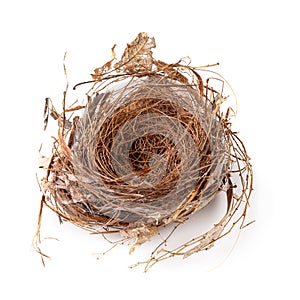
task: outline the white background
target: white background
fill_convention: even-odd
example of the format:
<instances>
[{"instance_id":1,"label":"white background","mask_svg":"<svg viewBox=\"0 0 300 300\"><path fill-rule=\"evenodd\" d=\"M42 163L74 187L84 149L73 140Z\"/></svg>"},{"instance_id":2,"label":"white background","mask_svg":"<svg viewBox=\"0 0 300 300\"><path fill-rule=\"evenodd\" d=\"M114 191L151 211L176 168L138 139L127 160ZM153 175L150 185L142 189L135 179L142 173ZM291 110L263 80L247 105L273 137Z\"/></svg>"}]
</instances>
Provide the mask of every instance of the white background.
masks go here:
<instances>
[{"instance_id":1,"label":"white background","mask_svg":"<svg viewBox=\"0 0 300 300\"><path fill-rule=\"evenodd\" d=\"M256 299L271 298L299 299L299 207L299 111L299 30L300 26L298 1L207 1L155 1L75 1L2 1L0 5L0 18L1 130L1 194L1 198L0 294L1 299L210 299ZM38 255L31 249L31 240L36 227L40 196L35 178L39 145L42 135L42 114L44 98L60 99L65 85L62 64L64 52L68 51L67 62L70 84L86 80L91 72L109 58L111 45L118 43L117 53L120 57L126 42L131 42L141 30L156 38L157 47L154 51L154 56L164 61L173 62L187 55L191 56L194 66L217 62L222 64L214 70L221 72L232 84L239 99L239 113L234 125L247 147L255 171L255 181L249 220L256 219L255 223L242 231L236 244L236 234L226 241L217 243L215 249L184 260L176 259L157 265L144 275L141 268L129 269L128 265L144 257L151 249L152 244L147 244L129 257L127 245L121 246L98 260L91 253L105 250L109 245L100 237L91 237L85 232L69 224L59 225L56 216L46 211L42 230L44 237L51 236L60 240L44 240L43 248L52 258L43 269ZM206 212L213 213L213 203Z\"/></svg>"}]
</instances>

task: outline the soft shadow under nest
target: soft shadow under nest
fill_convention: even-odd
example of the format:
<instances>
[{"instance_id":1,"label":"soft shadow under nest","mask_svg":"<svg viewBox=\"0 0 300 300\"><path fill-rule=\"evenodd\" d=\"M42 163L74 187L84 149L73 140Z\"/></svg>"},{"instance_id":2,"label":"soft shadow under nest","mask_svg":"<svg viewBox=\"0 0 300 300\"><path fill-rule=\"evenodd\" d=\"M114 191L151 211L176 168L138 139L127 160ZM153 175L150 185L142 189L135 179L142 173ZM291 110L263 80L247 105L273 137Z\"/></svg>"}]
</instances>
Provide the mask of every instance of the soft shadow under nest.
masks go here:
<instances>
[{"instance_id":1,"label":"soft shadow under nest","mask_svg":"<svg viewBox=\"0 0 300 300\"><path fill-rule=\"evenodd\" d=\"M43 194L38 228L35 238L35 247L43 257L47 256L39 249L41 219L43 205L47 206L59 215L61 219L71 222L92 232L101 234L118 233L122 236L122 242L127 241L131 243L131 251L158 233L160 227L174 224L175 228L186 221L190 215L204 207L220 192L225 192L227 196L227 210L222 218L207 232L196 237L173 250L167 250L163 243L158 246L145 263L145 271L157 262L167 258L180 255L186 257L196 252L210 248L216 240L230 232L238 223L241 228L245 226L245 219L252 187L252 170L244 145L232 129L229 119L230 107L224 113L221 108L225 99L222 93L209 84L209 77L205 85L198 71L208 71L204 68L193 67L183 61L171 65L155 60L152 56L152 49L155 45L154 38L149 38L146 33L140 33L132 43L128 44L120 61L113 65L115 57L113 46L111 60L99 68L95 69L93 80L82 84L93 84L87 95L87 102L81 106L76 105L66 108L66 91L64 95L62 112L58 113L48 102L45 111L45 121L47 126L49 112L58 121L58 133L53 144L52 155L43 166L47 171L40 181ZM220 81L225 82L217 73L210 71Z\"/></svg>"}]
</instances>

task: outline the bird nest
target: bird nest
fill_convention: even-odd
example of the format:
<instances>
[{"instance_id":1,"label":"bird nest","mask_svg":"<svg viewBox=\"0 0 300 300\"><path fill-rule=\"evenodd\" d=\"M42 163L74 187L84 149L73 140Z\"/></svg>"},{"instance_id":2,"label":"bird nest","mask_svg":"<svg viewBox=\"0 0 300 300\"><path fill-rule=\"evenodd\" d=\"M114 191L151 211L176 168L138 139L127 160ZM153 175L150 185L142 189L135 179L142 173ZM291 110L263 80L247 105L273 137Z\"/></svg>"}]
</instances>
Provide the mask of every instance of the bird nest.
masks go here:
<instances>
[{"instance_id":1,"label":"bird nest","mask_svg":"<svg viewBox=\"0 0 300 300\"><path fill-rule=\"evenodd\" d=\"M231 129L230 117L231 109L222 110L222 105L226 99L221 92L211 86L208 78L205 84L199 72L207 69L193 67L184 61L172 64L156 60L152 56L152 49L156 41L145 33L140 33L132 43L128 44L120 61L114 64L115 58L114 46L112 50L112 59L92 73L93 80L76 85L74 89L83 84L93 84L87 94L87 100L84 105L67 107L64 96L62 112L58 113L46 98L45 121L46 128L49 113L57 120L58 132L53 144L51 157L41 166L47 171L40 180L42 193L41 207L38 230L35 237L36 247L42 257L46 256L40 249L39 244L42 209L45 205L58 214L61 220L69 221L92 232L101 234L118 233L122 236L122 242L127 241L131 244L131 251L158 233L161 227L182 225L191 215L205 206L221 191L227 195L227 210L222 218L208 231L172 250L164 249L164 243L159 245L146 262L145 270L159 261L177 255L188 256L194 253L211 247L215 241L228 233L239 223L240 228L245 227L245 219L252 187L252 169L243 143ZM218 80L225 84L224 79L218 75Z\"/></svg>"}]
</instances>

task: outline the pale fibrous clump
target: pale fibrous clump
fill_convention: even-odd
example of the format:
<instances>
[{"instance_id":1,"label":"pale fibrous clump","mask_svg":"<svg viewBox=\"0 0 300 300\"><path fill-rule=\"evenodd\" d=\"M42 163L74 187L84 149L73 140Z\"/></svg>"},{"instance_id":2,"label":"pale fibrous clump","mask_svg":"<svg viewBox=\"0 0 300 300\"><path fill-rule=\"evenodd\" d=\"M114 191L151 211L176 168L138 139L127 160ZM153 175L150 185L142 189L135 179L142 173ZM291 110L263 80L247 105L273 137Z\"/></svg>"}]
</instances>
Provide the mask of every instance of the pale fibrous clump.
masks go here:
<instances>
[{"instance_id":1,"label":"pale fibrous clump","mask_svg":"<svg viewBox=\"0 0 300 300\"><path fill-rule=\"evenodd\" d=\"M211 66L193 67L187 59L172 63L167 63L154 59L152 50L156 45L154 38L150 38L147 33L140 33L134 41L128 44L119 62L116 58L114 45L111 59L101 67L95 69L92 75L92 80L78 84L73 89L81 85L90 85L85 103L81 105L75 104L67 106L65 90L61 112L55 109L47 97L44 114L46 130L49 114L57 121L57 136L53 137L52 154L41 161L41 167L46 171L39 180L42 193L41 207L37 232L35 236L35 246L42 257L46 257L39 246L42 209L45 205L58 214L61 220L71 222L94 233L106 235L112 233L119 234L124 242L131 244L131 252L137 247L157 235L162 227L173 226L172 234L178 226L183 226L190 215L203 208L220 193L225 193L227 200L227 209L221 219L216 222L210 230L197 236L174 249L166 249L165 243L159 244L145 262L145 270L160 261L173 256L187 256L212 247L217 240L231 231L234 226L244 227L247 209L252 188L252 168L244 145L236 133L231 130L232 107L223 108L227 98L223 94L223 89L227 84L224 78L217 73L210 70ZM218 81L221 85L221 89L214 87L211 83ZM213 75L204 79L202 74ZM171 233L167 239L173 238Z\"/></svg>"}]
</instances>

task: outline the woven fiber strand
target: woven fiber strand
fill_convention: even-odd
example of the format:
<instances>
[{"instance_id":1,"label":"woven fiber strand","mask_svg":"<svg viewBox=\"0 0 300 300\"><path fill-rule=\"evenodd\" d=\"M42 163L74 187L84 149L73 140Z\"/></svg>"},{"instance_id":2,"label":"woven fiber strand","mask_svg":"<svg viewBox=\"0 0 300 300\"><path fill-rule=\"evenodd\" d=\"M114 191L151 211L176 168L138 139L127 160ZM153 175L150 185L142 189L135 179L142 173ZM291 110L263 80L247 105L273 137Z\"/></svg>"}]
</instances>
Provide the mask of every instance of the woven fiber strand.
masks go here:
<instances>
[{"instance_id":1,"label":"woven fiber strand","mask_svg":"<svg viewBox=\"0 0 300 300\"><path fill-rule=\"evenodd\" d=\"M146 268L163 259L176 255L188 255L211 247L226 229L228 233L239 220L243 228L252 185L252 170L243 143L230 129L228 114L224 115L219 108L224 100L222 94L209 85L204 85L201 77L194 68L178 63L170 65L153 59L151 49L156 45L154 40L142 32L126 49L120 62L112 66L115 55L112 48L112 59L100 68L94 70L92 85L86 105L78 107L64 108L61 114L56 113L58 121L58 136L53 145L53 153L46 168L48 173L41 180L43 195L41 208L46 205L56 212L62 219L94 232L116 232L121 234L125 240L132 241L132 250L158 233L158 229L171 223L184 223L188 216L205 206L221 191L227 192L228 209L222 220L206 233L169 252L158 246L146 264ZM237 182L233 182L235 172L239 174ZM40 225L35 238L39 239ZM52 106L51 110L52 116L56 111ZM40 247L36 246L41 255Z\"/></svg>"}]
</instances>

